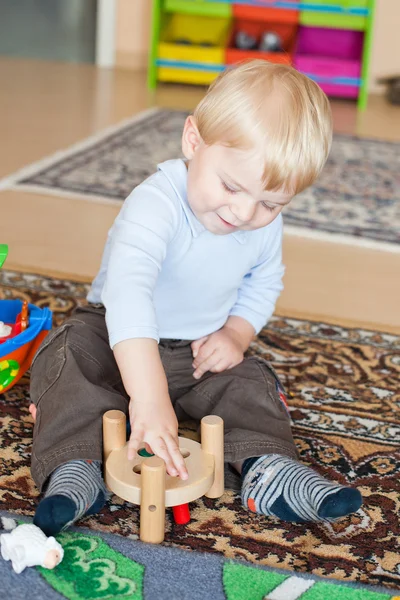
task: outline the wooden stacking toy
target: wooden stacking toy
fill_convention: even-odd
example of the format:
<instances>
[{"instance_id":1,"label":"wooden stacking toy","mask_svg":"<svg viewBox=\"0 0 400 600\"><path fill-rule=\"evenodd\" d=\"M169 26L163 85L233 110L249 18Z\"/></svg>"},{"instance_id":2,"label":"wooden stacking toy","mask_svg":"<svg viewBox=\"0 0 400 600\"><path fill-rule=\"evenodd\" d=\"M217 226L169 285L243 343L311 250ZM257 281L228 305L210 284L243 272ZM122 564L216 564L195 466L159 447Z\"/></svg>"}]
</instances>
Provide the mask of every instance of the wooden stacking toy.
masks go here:
<instances>
[{"instance_id":1,"label":"wooden stacking toy","mask_svg":"<svg viewBox=\"0 0 400 600\"><path fill-rule=\"evenodd\" d=\"M107 486L115 494L127 501L140 506L140 539L145 542L160 543L164 540L165 526L165 507L181 507L203 495L212 498L219 498L224 492L223 420L217 416L205 416L201 422L201 444L192 440L179 437L179 447L186 464L189 477L186 481L167 475L164 461L156 456L146 457L139 454L132 460L128 460L128 444L126 440L126 416L122 411L112 410L105 413L103 417L103 433L104 475Z\"/></svg>"}]
</instances>

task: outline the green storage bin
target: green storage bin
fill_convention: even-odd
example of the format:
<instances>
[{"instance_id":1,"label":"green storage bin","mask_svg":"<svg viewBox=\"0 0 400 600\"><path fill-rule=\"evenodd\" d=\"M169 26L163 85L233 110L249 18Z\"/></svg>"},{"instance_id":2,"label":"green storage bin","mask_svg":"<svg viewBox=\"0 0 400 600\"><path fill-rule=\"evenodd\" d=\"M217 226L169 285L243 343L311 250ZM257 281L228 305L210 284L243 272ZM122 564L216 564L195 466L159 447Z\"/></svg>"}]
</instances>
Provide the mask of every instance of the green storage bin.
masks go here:
<instances>
[{"instance_id":1,"label":"green storage bin","mask_svg":"<svg viewBox=\"0 0 400 600\"><path fill-rule=\"evenodd\" d=\"M368 14L362 15L352 14L351 9L370 9L370 4L369 0L307 0L307 4L326 7L326 10L319 10L305 9L300 12L300 23L303 25L323 27L348 29L357 30L366 30L368 21Z\"/></svg>"},{"instance_id":2,"label":"green storage bin","mask_svg":"<svg viewBox=\"0 0 400 600\"><path fill-rule=\"evenodd\" d=\"M204 0L165 0L165 10L168 12L175 12L183 14L201 15L205 16L224 17L231 17L231 7L229 3L208 2Z\"/></svg>"}]
</instances>

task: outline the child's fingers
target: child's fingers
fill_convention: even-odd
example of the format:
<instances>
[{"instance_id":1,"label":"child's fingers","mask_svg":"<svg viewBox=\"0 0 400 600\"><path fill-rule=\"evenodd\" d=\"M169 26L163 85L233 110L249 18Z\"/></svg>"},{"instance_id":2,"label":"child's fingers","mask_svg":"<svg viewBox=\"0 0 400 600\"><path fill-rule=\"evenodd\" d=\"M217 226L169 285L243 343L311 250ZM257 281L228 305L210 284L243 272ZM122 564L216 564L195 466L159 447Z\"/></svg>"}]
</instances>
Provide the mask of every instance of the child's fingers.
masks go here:
<instances>
[{"instance_id":1,"label":"child's fingers","mask_svg":"<svg viewBox=\"0 0 400 600\"><path fill-rule=\"evenodd\" d=\"M193 376L196 380L197 379L201 378L204 373L208 371L218 362L219 362L217 358L217 351L215 350L212 354L199 365L198 366L194 365L196 367Z\"/></svg>"},{"instance_id":2,"label":"child's fingers","mask_svg":"<svg viewBox=\"0 0 400 600\"><path fill-rule=\"evenodd\" d=\"M128 460L131 460L135 457L138 450L143 439L143 432L141 431L132 431L128 444Z\"/></svg>"},{"instance_id":3,"label":"child's fingers","mask_svg":"<svg viewBox=\"0 0 400 600\"><path fill-rule=\"evenodd\" d=\"M222 359L218 361L214 366L210 367L209 371L215 373L221 372L230 368L229 363L227 363L226 359Z\"/></svg>"},{"instance_id":4,"label":"child's fingers","mask_svg":"<svg viewBox=\"0 0 400 600\"><path fill-rule=\"evenodd\" d=\"M146 452L150 454L154 454L154 453L150 445L146 443L145 444L145 448Z\"/></svg>"},{"instance_id":5,"label":"child's fingers","mask_svg":"<svg viewBox=\"0 0 400 600\"><path fill-rule=\"evenodd\" d=\"M207 341L209 336L203 336L203 337L198 339L198 340L193 341L191 345L193 357L195 359L198 354L199 350L203 344Z\"/></svg>"},{"instance_id":6,"label":"child's fingers","mask_svg":"<svg viewBox=\"0 0 400 600\"><path fill-rule=\"evenodd\" d=\"M199 367L201 363L209 359L213 353L217 350L217 346L213 340L208 339L200 348L197 354L196 358L194 358L192 365L195 368Z\"/></svg>"},{"instance_id":7,"label":"child's fingers","mask_svg":"<svg viewBox=\"0 0 400 600\"><path fill-rule=\"evenodd\" d=\"M154 452L157 456L163 459L166 465L166 470L168 474L174 477L178 476L178 471L175 466L169 451L165 442L161 437L157 437L151 444Z\"/></svg>"},{"instance_id":8,"label":"child's fingers","mask_svg":"<svg viewBox=\"0 0 400 600\"><path fill-rule=\"evenodd\" d=\"M233 363L230 359L223 358L218 362L217 362L213 367L209 369L212 372L221 372L227 370L229 370L240 364L243 360L235 360Z\"/></svg>"},{"instance_id":9,"label":"child's fingers","mask_svg":"<svg viewBox=\"0 0 400 600\"><path fill-rule=\"evenodd\" d=\"M36 421L37 408L35 404L31 403L29 406L29 411L31 415L34 422Z\"/></svg>"},{"instance_id":10,"label":"child's fingers","mask_svg":"<svg viewBox=\"0 0 400 600\"><path fill-rule=\"evenodd\" d=\"M193 360L192 365L193 368L196 369L203 363L208 360L209 360L212 355L214 351L213 349L208 349L205 353L202 349L197 356L197 358Z\"/></svg>"},{"instance_id":11,"label":"child's fingers","mask_svg":"<svg viewBox=\"0 0 400 600\"><path fill-rule=\"evenodd\" d=\"M167 444L170 455L181 479L185 481L188 477L188 474L185 462L180 450L176 439L171 435L166 435L165 440Z\"/></svg>"}]
</instances>

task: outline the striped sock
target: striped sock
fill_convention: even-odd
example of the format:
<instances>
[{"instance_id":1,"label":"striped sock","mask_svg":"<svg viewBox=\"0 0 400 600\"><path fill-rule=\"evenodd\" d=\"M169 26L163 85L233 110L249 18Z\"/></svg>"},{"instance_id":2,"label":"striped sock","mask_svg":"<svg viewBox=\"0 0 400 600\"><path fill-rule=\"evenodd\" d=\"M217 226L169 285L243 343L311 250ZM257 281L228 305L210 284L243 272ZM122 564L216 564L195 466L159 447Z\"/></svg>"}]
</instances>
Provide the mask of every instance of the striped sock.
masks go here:
<instances>
[{"instance_id":1,"label":"striped sock","mask_svg":"<svg viewBox=\"0 0 400 600\"><path fill-rule=\"evenodd\" d=\"M362 503L362 497L359 490L335 484L325 479L309 468L290 458L275 454L245 460L243 465L242 476L242 501L244 506L257 513L275 516L283 520L300 523L310 521L334 520L358 510Z\"/></svg>"},{"instance_id":2,"label":"striped sock","mask_svg":"<svg viewBox=\"0 0 400 600\"><path fill-rule=\"evenodd\" d=\"M101 473L101 462L92 460L74 460L61 465L51 474L44 498L37 507L33 523L41 528L46 535L51 536L57 535L61 530L65 529L83 516L96 513L103 507L107 496L107 491Z\"/></svg>"}]
</instances>

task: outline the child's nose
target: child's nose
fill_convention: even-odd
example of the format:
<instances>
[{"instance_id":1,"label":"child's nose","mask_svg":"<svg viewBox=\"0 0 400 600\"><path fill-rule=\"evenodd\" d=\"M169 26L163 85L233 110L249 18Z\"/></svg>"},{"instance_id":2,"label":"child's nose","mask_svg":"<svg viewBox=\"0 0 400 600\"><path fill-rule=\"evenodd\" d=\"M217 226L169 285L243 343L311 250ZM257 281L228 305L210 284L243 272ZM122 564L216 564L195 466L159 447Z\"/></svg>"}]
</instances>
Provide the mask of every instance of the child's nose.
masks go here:
<instances>
[{"instance_id":1,"label":"child's nose","mask_svg":"<svg viewBox=\"0 0 400 600\"><path fill-rule=\"evenodd\" d=\"M241 199L238 203L233 204L230 208L232 213L243 223L249 222L253 218L256 207L255 203L250 200Z\"/></svg>"}]
</instances>

